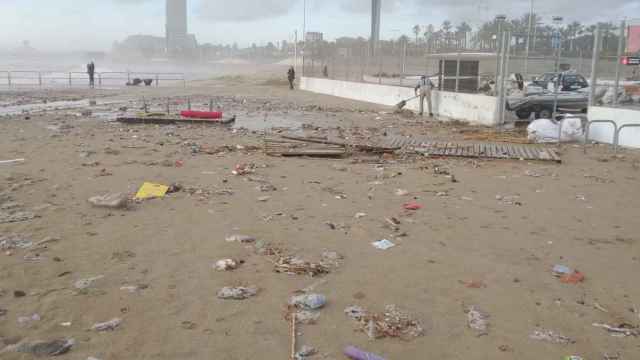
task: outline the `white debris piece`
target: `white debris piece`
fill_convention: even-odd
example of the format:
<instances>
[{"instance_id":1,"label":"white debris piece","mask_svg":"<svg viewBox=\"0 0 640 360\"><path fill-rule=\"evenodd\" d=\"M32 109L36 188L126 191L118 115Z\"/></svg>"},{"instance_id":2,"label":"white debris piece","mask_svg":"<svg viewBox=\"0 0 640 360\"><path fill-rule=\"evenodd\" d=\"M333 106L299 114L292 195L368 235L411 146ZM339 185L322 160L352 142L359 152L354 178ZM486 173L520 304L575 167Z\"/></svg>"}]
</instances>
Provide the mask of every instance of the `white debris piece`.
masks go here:
<instances>
[{"instance_id":1,"label":"white debris piece","mask_svg":"<svg viewBox=\"0 0 640 360\"><path fill-rule=\"evenodd\" d=\"M121 324L123 320L119 318L115 318L106 322L94 324L91 328L92 331L96 331L100 332L105 331L113 331L118 328Z\"/></svg>"}]
</instances>

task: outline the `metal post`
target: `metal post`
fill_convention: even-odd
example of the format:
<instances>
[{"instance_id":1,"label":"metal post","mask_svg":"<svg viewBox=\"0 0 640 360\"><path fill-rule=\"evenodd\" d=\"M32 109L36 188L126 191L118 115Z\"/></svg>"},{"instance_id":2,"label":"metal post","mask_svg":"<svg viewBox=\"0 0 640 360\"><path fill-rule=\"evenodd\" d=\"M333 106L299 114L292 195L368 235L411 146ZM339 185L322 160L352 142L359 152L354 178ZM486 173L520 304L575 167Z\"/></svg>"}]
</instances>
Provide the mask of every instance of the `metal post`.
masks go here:
<instances>
[{"instance_id":1,"label":"metal post","mask_svg":"<svg viewBox=\"0 0 640 360\"><path fill-rule=\"evenodd\" d=\"M12 80L11 71L8 71L7 74L8 87L11 87L12 85Z\"/></svg>"},{"instance_id":2,"label":"metal post","mask_svg":"<svg viewBox=\"0 0 640 360\"><path fill-rule=\"evenodd\" d=\"M168 115L170 115L170 98L167 98L166 107L167 116Z\"/></svg>"},{"instance_id":3,"label":"metal post","mask_svg":"<svg viewBox=\"0 0 640 360\"><path fill-rule=\"evenodd\" d=\"M38 72L38 82L40 89L42 86L42 76L41 72Z\"/></svg>"},{"instance_id":4,"label":"metal post","mask_svg":"<svg viewBox=\"0 0 640 360\"><path fill-rule=\"evenodd\" d=\"M533 17L534 11L533 0L530 0L530 7L529 20L527 34L526 48L525 52L524 69L524 78L527 79L528 77L528 60L530 52L531 32L531 30L533 22Z\"/></svg>"},{"instance_id":5,"label":"metal post","mask_svg":"<svg viewBox=\"0 0 640 360\"><path fill-rule=\"evenodd\" d=\"M557 49L556 50L555 71L556 75L556 80L554 88L554 99L552 113L552 120L556 120L555 119L557 115L558 97L558 94L559 88L561 85L561 75L559 72L559 68L560 56L561 48ZM558 138L559 143L560 142L560 138Z\"/></svg>"},{"instance_id":6,"label":"metal post","mask_svg":"<svg viewBox=\"0 0 640 360\"><path fill-rule=\"evenodd\" d=\"M456 72L455 87L455 91L456 93L459 92L459 86L460 68L460 54L459 51L457 55L456 66Z\"/></svg>"},{"instance_id":7,"label":"metal post","mask_svg":"<svg viewBox=\"0 0 640 360\"><path fill-rule=\"evenodd\" d=\"M402 78L403 80L406 73L406 69L407 51L407 40L405 39L403 48L402 67Z\"/></svg>"},{"instance_id":8,"label":"metal post","mask_svg":"<svg viewBox=\"0 0 640 360\"><path fill-rule=\"evenodd\" d=\"M210 98L209 107L209 111L212 112L213 112L213 98Z\"/></svg>"},{"instance_id":9,"label":"metal post","mask_svg":"<svg viewBox=\"0 0 640 360\"><path fill-rule=\"evenodd\" d=\"M298 53L297 48L298 38L298 34L297 30L295 30L294 45L294 70L297 75L298 71Z\"/></svg>"},{"instance_id":10,"label":"metal post","mask_svg":"<svg viewBox=\"0 0 640 360\"><path fill-rule=\"evenodd\" d=\"M501 100L500 106L501 108L501 124L505 123L506 94L506 88L504 87L504 83L506 76L509 72L509 67L511 44L511 32L506 32L504 38L504 45L503 43L504 52L501 72L502 74L502 78L503 84Z\"/></svg>"},{"instance_id":11,"label":"metal post","mask_svg":"<svg viewBox=\"0 0 640 360\"><path fill-rule=\"evenodd\" d=\"M98 73L98 83L99 87L102 87L102 77L101 73Z\"/></svg>"},{"instance_id":12,"label":"metal post","mask_svg":"<svg viewBox=\"0 0 640 360\"><path fill-rule=\"evenodd\" d=\"M159 74L156 73L155 79L156 87L159 87Z\"/></svg>"},{"instance_id":13,"label":"metal post","mask_svg":"<svg viewBox=\"0 0 640 360\"><path fill-rule=\"evenodd\" d=\"M382 84L382 77L381 79L383 66L382 52L383 52L381 48L377 48L379 49L377 50L379 59L378 58L379 64L378 79L378 83L381 84Z\"/></svg>"},{"instance_id":14,"label":"metal post","mask_svg":"<svg viewBox=\"0 0 640 360\"><path fill-rule=\"evenodd\" d=\"M597 77L596 71L599 53L600 37L600 27L598 26L595 33L594 40L592 61L591 68L590 84L589 101L589 107L594 106Z\"/></svg>"},{"instance_id":15,"label":"metal post","mask_svg":"<svg viewBox=\"0 0 640 360\"><path fill-rule=\"evenodd\" d=\"M187 100L188 110L190 111L192 110L191 101L190 97L188 97Z\"/></svg>"},{"instance_id":16,"label":"metal post","mask_svg":"<svg viewBox=\"0 0 640 360\"><path fill-rule=\"evenodd\" d=\"M127 79L130 84L131 81L131 75L129 71L127 71Z\"/></svg>"},{"instance_id":17,"label":"metal post","mask_svg":"<svg viewBox=\"0 0 640 360\"><path fill-rule=\"evenodd\" d=\"M615 81L614 96L614 101L613 105L616 106L618 105L618 91L620 83L621 64L622 56L624 51L625 35L625 30L626 24L624 20L620 23L620 29L618 47L617 55L616 60Z\"/></svg>"},{"instance_id":18,"label":"metal post","mask_svg":"<svg viewBox=\"0 0 640 360\"><path fill-rule=\"evenodd\" d=\"M69 87L72 87L72 74L70 71L68 75Z\"/></svg>"},{"instance_id":19,"label":"metal post","mask_svg":"<svg viewBox=\"0 0 640 360\"><path fill-rule=\"evenodd\" d=\"M302 77L306 76L305 75L305 67L306 47L306 0L304 0L303 5L303 13L304 11L303 18L303 35L302 33L303 39L303 47L302 54L303 58L302 71Z\"/></svg>"}]
</instances>

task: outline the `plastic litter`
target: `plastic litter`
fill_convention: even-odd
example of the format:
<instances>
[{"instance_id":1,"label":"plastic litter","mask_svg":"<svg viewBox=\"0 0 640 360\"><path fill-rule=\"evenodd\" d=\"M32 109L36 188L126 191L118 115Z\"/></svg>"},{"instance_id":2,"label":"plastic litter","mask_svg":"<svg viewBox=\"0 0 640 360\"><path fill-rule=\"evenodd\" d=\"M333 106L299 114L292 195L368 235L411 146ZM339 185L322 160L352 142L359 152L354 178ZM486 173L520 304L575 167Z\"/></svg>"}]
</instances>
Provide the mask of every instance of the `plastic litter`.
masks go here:
<instances>
[{"instance_id":1,"label":"plastic litter","mask_svg":"<svg viewBox=\"0 0 640 360\"><path fill-rule=\"evenodd\" d=\"M565 275L570 274L572 271L573 270L568 267L563 265L556 265L553 267L553 271L554 275L559 277Z\"/></svg>"},{"instance_id":2,"label":"plastic litter","mask_svg":"<svg viewBox=\"0 0 640 360\"><path fill-rule=\"evenodd\" d=\"M399 196L405 196L409 194L409 191L408 191L404 189L397 189L395 192L396 195Z\"/></svg>"},{"instance_id":3,"label":"plastic litter","mask_svg":"<svg viewBox=\"0 0 640 360\"><path fill-rule=\"evenodd\" d=\"M232 259L223 259L217 261L214 266L217 271L227 271L236 269L238 266L238 262Z\"/></svg>"},{"instance_id":4,"label":"plastic litter","mask_svg":"<svg viewBox=\"0 0 640 360\"><path fill-rule=\"evenodd\" d=\"M585 278L584 274L577 270L573 272L573 273L565 275L560 278L561 283L573 284L577 284L582 282L586 279Z\"/></svg>"},{"instance_id":5,"label":"plastic litter","mask_svg":"<svg viewBox=\"0 0 640 360\"><path fill-rule=\"evenodd\" d=\"M532 122L527 128L528 134L528 139L538 143L557 142L558 138L560 123L557 123L549 119L539 119ZM583 137L582 119L575 117L568 116L562 120L562 131L560 135L560 141L563 142L580 141Z\"/></svg>"},{"instance_id":6,"label":"plastic litter","mask_svg":"<svg viewBox=\"0 0 640 360\"><path fill-rule=\"evenodd\" d=\"M376 242L373 242L372 245L378 249L383 250L387 250L397 245L386 239L384 239Z\"/></svg>"},{"instance_id":7,"label":"plastic litter","mask_svg":"<svg viewBox=\"0 0 640 360\"><path fill-rule=\"evenodd\" d=\"M25 161L25 159L21 159L23 158L19 159L5 160L1 160L0 162L0 165L12 164L21 163Z\"/></svg>"},{"instance_id":8,"label":"plastic litter","mask_svg":"<svg viewBox=\"0 0 640 360\"><path fill-rule=\"evenodd\" d=\"M92 331L96 331L100 332L107 331L113 331L117 329L121 324L123 320L119 318L115 318L106 322L94 324L91 328Z\"/></svg>"},{"instance_id":9,"label":"plastic litter","mask_svg":"<svg viewBox=\"0 0 640 360\"><path fill-rule=\"evenodd\" d=\"M34 355L39 357L50 356L58 356L69 352L75 343L75 339L69 338L71 339L61 339L50 341L40 341L29 343L22 343L15 346L15 351L21 353L25 353Z\"/></svg>"},{"instance_id":10,"label":"plastic litter","mask_svg":"<svg viewBox=\"0 0 640 360\"><path fill-rule=\"evenodd\" d=\"M104 278L103 274L98 276L79 280L74 283L74 287L77 289L85 289L93 285L94 282L103 278Z\"/></svg>"},{"instance_id":11,"label":"plastic litter","mask_svg":"<svg viewBox=\"0 0 640 360\"><path fill-rule=\"evenodd\" d=\"M353 360L385 360L384 358L372 353L369 353L362 350L353 346L349 346L344 349L344 354L348 357Z\"/></svg>"},{"instance_id":12,"label":"plastic litter","mask_svg":"<svg viewBox=\"0 0 640 360\"><path fill-rule=\"evenodd\" d=\"M308 357L315 355L318 351L316 349L310 346L304 345L295 355L295 360L303 360L307 358Z\"/></svg>"},{"instance_id":13,"label":"plastic litter","mask_svg":"<svg viewBox=\"0 0 640 360\"><path fill-rule=\"evenodd\" d=\"M530 338L536 340L545 341L557 344L568 344L576 342L570 338L556 333L550 330L546 330L540 329L542 330L535 330L530 336Z\"/></svg>"},{"instance_id":14,"label":"plastic litter","mask_svg":"<svg viewBox=\"0 0 640 360\"><path fill-rule=\"evenodd\" d=\"M145 182L139 189L136 195L135 194L135 199L141 200L155 198L161 198L165 196L169 189L169 187L165 185L147 182Z\"/></svg>"},{"instance_id":15,"label":"plastic litter","mask_svg":"<svg viewBox=\"0 0 640 360\"><path fill-rule=\"evenodd\" d=\"M325 296L320 294L308 294L304 295L293 296L290 300L289 304L296 307L300 309L309 310L316 310L321 308L325 306L327 300Z\"/></svg>"},{"instance_id":16,"label":"plastic litter","mask_svg":"<svg viewBox=\"0 0 640 360\"><path fill-rule=\"evenodd\" d=\"M218 291L217 296L218 298L228 300L243 300L255 296L258 292L258 288L254 286L248 287L225 287Z\"/></svg>"},{"instance_id":17,"label":"plastic litter","mask_svg":"<svg viewBox=\"0 0 640 360\"><path fill-rule=\"evenodd\" d=\"M36 322L41 320L41 318L39 314L34 314L30 316L24 316L18 317L18 319L17 320L20 325L28 325L29 323Z\"/></svg>"},{"instance_id":18,"label":"plastic litter","mask_svg":"<svg viewBox=\"0 0 640 360\"><path fill-rule=\"evenodd\" d=\"M567 356L562 360L585 360L580 356L572 355L571 356Z\"/></svg>"},{"instance_id":19,"label":"plastic litter","mask_svg":"<svg viewBox=\"0 0 640 360\"><path fill-rule=\"evenodd\" d=\"M470 328L483 333L487 333L489 325L489 315L481 311L474 306L472 306L469 310L467 314L468 318L468 324Z\"/></svg>"},{"instance_id":20,"label":"plastic litter","mask_svg":"<svg viewBox=\"0 0 640 360\"><path fill-rule=\"evenodd\" d=\"M228 242L251 243L256 241L256 238L251 236L239 234L235 234L233 235L227 236L225 240Z\"/></svg>"},{"instance_id":21,"label":"plastic litter","mask_svg":"<svg viewBox=\"0 0 640 360\"><path fill-rule=\"evenodd\" d=\"M419 204L414 202L410 202L403 205L403 206L405 210L409 210L413 211L418 210L422 208L422 205Z\"/></svg>"},{"instance_id":22,"label":"plastic litter","mask_svg":"<svg viewBox=\"0 0 640 360\"><path fill-rule=\"evenodd\" d=\"M114 209L126 209L129 205L129 200L126 196L121 193L113 193L115 194L110 194L95 196L88 199L88 202L92 204L93 206Z\"/></svg>"}]
</instances>

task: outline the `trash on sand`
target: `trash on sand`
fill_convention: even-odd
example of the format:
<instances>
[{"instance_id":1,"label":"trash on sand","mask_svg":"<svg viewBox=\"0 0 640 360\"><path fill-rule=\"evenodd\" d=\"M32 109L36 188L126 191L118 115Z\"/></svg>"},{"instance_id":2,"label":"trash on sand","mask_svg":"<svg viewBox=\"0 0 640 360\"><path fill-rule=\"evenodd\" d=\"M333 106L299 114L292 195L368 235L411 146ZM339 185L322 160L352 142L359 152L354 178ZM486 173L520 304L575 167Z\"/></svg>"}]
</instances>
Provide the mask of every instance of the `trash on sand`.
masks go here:
<instances>
[{"instance_id":1,"label":"trash on sand","mask_svg":"<svg viewBox=\"0 0 640 360\"><path fill-rule=\"evenodd\" d=\"M249 173L253 173L254 171L255 166L252 164L237 164L232 172L233 175L239 176L249 174Z\"/></svg>"},{"instance_id":2,"label":"trash on sand","mask_svg":"<svg viewBox=\"0 0 640 360\"><path fill-rule=\"evenodd\" d=\"M164 185L155 183L145 182L140 188L135 196L135 199L141 200L153 198L160 198L164 197L169 189L169 187Z\"/></svg>"},{"instance_id":3,"label":"trash on sand","mask_svg":"<svg viewBox=\"0 0 640 360\"><path fill-rule=\"evenodd\" d=\"M565 336L556 333L550 330L535 330L529 337L535 340L546 341L557 344L561 344L566 345L566 344L575 343L575 340Z\"/></svg>"},{"instance_id":4,"label":"trash on sand","mask_svg":"<svg viewBox=\"0 0 640 360\"><path fill-rule=\"evenodd\" d=\"M483 281L479 280L471 280L469 281L462 281L461 283L465 285L465 287L469 288L476 289L486 288L487 286Z\"/></svg>"},{"instance_id":5,"label":"trash on sand","mask_svg":"<svg viewBox=\"0 0 640 360\"><path fill-rule=\"evenodd\" d=\"M106 322L94 324L91 328L92 331L96 331L100 332L105 331L113 331L117 329L121 324L123 320L119 318L115 318Z\"/></svg>"},{"instance_id":6,"label":"trash on sand","mask_svg":"<svg viewBox=\"0 0 640 360\"><path fill-rule=\"evenodd\" d=\"M275 272L296 275L308 275L312 277L327 274L330 272L328 267L320 263L314 263L292 256L281 256L274 262L275 268Z\"/></svg>"},{"instance_id":7,"label":"trash on sand","mask_svg":"<svg viewBox=\"0 0 640 360\"><path fill-rule=\"evenodd\" d=\"M401 310L395 305L387 305L383 314L370 313L360 307L354 306L347 307L345 310L346 315L358 322L359 326L359 330L367 334L370 339L374 339L388 337L395 337L404 339L408 339L424 335L424 330L419 320L413 318L407 313Z\"/></svg>"},{"instance_id":8,"label":"trash on sand","mask_svg":"<svg viewBox=\"0 0 640 360\"><path fill-rule=\"evenodd\" d=\"M368 214L361 212L357 213L356 213L354 217L357 219L361 219L360 218L368 216L366 215Z\"/></svg>"},{"instance_id":9,"label":"trash on sand","mask_svg":"<svg viewBox=\"0 0 640 360\"><path fill-rule=\"evenodd\" d=\"M395 192L396 195L399 196L405 196L409 194L409 191L408 191L404 189L397 189Z\"/></svg>"},{"instance_id":10,"label":"trash on sand","mask_svg":"<svg viewBox=\"0 0 640 360\"><path fill-rule=\"evenodd\" d=\"M93 206L100 207L115 209L126 209L129 205L129 200L126 196L121 193L116 193L114 194L110 194L95 196L88 199L88 200Z\"/></svg>"},{"instance_id":11,"label":"trash on sand","mask_svg":"<svg viewBox=\"0 0 640 360\"><path fill-rule=\"evenodd\" d=\"M27 295L26 292L25 292L21 290L15 290L14 293L14 297L17 298L25 297Z\"/></svg>"},{"instance_id":12,"label":"trash on sand","mask_svg":"<svg viewBox=\"0 0 640 360\"><path fill-rule=\"evenodd\" d=\"M530 123L527 129L528 135L528 139L540 143L557 142L559 133L560 122L555 122L549 119L539 119ZM583 138L582 120L578 117L567 117L561 121L562 125L562 131L560 134L560 141L565 142L577 141Z\"/></svg>"},{"instance_id":13,"label":"trash on sand","mask_svg":"<svg viewBox=\"0 0 640 360\"><path fill-rule=\"evenodd\" d=\"M386 239L384 239L376 242L373 242L372 245L378 249L383 250L387 250L397 245Z\"/></svg>"},{"instance_id":14,"label":"trash on sand","mask_svg":"<svg viewBox=\"0 0 640 360\"><path fill-rule=\"evenodd\" d=\"M375 354L366 352L353 346L349 346L344 349L344 355L348 357L353 360L385 360L385 359Z\"/></svg>"},{"instance_id":15,"label":"trash on sand","mask_svg":"<svg viewBox=\"0 0 640 360\"><path fill-rule=\"evenodd\" d=\"M422 208L422 205L419 204L414 202L410 202L403 205L403 206L405 210L411 210L413 211L418 210Z\"/></svg>"},{"instance_id":16,"label":"trash on sand","mask_svg":"<svg viewBox=\"0 0 640 360\"><path fill-rule=\"evenodd\" d=\"M319 294L307 294L301 295L293 296L290 300L288 304L304 310L316 310L321 308L325 306L326 302L326 296Z\"/></svg>"},{"instance_id":17,"label":"trash on sand","mask_svg":"<svg viewBox=\"0 0 640 360\"><path fill-rule=\"evenodd\" d=\"M8 312L8 310L3 308L0 308L0 317L3 316L5 316Z\"/></svg>"},{"instance_id":18,"label":"trash on sand","mask_svg":"<svg viewBox=\"0 0 640 360\"><path fill-rule=\"evenodd\" d=\"M260 202L266 202L270 200L271 198L271 196L263 196L256 199Z\"/></svg>"},{"instance_id":19,"label":"trash on sand","mask_svg":"<svg viewBox=\"0 0 640 360\"><path fill-rule=\"evenodd\" d=\"M320 264L328 268L329 267L336 267L340 266L340 262L344 257L338 253L333 251L323 251L322 255L322 259L320 262Z\"/></svg>"},{"instance_id":20,"label":"trash on sand","mask_svg":"<svg viewBox=\"0 0 640 360\"><path fill-rule=\"evenodd\" d=\"M33 242L27 239L22 236L15 234L12 234L4 236L0 236L0 250L7 251L5 250L22 249L26 249L32 246Z\"/></svg>"},{"instance_id":21,"label":"trash on sand","mask_svg":"<svg viewBox=\"0 0 640 360\"><path fill-rule=\"evenodd\" d=\"M580 356L572 355L571 356L567 356L562 360L585 360Z\"/></svg>"},{"instance_id":22,"label":"trash on sand","mask_svg":"<svg viewBox=\"0 0 640 360\"><path fill-rule=\"evenodd\" d=\"M469 308L467 315L468 319L468 324L470 328L483 333L487 333L489 325L489 315L481 311L474 306Z\"/></svg>"},{"instance_id":23,"label":"trash on sand","mask_svg":"<svg viewBox=\"0 0 640 360\"><path fill-rule=\"evenodd\" d=\"M225 240L228 242L251 243L256 241L256 238L251 236L239 234L235 234L233 235L227 236Z\"/></svg>"},{"instance_id":24,"label":"trash on sand","mask_svg":"<svg viewBox=\"0 0 640 360\"><path fill-rule=\"evenodd\" d=\"M218 271L224 271L235 270L238 266L239 264L240 263L232 259L221 259L223 260L219 260L215 263L214 268Z\"/></svg>"},{"instance_id":25,"label":"trash on sand","mask_svg":"<svg viewBox=\"0 0 640 360\"><path fill-rule=\"evenodd\" d=\"M628 324L622 324L619 326L613 326L606 324L594 323L592 324L594 327L598 327L606 329L611 335L617 337L636 336L640 336L640 327L633 327Z\"/></svg>"},{"instance_id":26,"label":"trash on sand","mask_svg":"<svg viewBox=\"0 0 640 360\"><path fill-rule=\"evenodd\" d=\"M573 284L577 284L582 282L586 279L585 278L584 274L577 270L570 274L567 274L561 277L560 280L562 283Z\"/></svg>"},{"instance_id":27,"label":"trash on sand","mask_svg":"<svg viewBox=\"0 0 640 360\"><path fill-rule=\"evenodd\" d=\"M47 341L38 341L30 343L23 343L10 347L17 352L31 354L38 357L51 356L58 356L69 352L75 343L75 339L57 339L59 340Z\"/></svg>"},{"instance_id":28,"label":"trash on sand","mask_svg":"<svg viewBox=\"0 0 640 360\"><path fill-rule=\"evenodd\" d=\"M299 351L295 353L295 355L294 359L297 360L303 360L316 354L317 350L314 348L310 346L304 345Z\"/></svg>"},{"instance_id":29,"label":"trash on sand","mask_svg":"<svg viewBox=\"0 0 640 360\"><path fill-rule=\"evenodd\" d=\"M254 286L248 287L225 287L218 291L217 297L221 299L242 300L255 296L258 292L258 288Z\"/></svg>"},{"instance_id":30,"label":"trash on sand","mask_svg":"<svg viewBox=\"0 0 640 360\"><path fill-rule=\"evenodd\" d=\"M103 278L105 276L101 275L99 276L93 277L79 280L74 283L74 287L77 289L85 289L93 285L94 282Z\"/></svg>"},{"instance_id":31,"label":"trash on sand","mask_svg":"<svg viewBox=\"0 0 640 360\"><path fill-rule=\"evenodd\" d=\"M552 270L555 276L560 277L567 275L572 273L572 269L569 268L569 267L562 265L555 265Z\"/></svg>"},{"instance_id":32,"label":"trash on sand","mask_svg":"<svg viewBox=\"0 0 640 360\"><path fill-rule=\"evenodd\" d=\"M124 286L120 287L120 290L123 291L127 291L131 293L133 293L137 292L141 290L147 289L149 286L145 284L139 284L141 285L136 285Z\"/></svg>"},{"instance_id":33,"label":"trash on sand","mask_svg":"<svg viewBox=\"0 0 640 360\"><path fill-rule=\"evenodd\" d=\"M17 320L20 325L28 325L29 323L36 322L41 320L41 318L39 314L34 314L30 316L24 316L18 317L18 319Z\"/></svg>"},{"instance_id":34,"label":"trash on sand","mask_svg":"<svg viewBox=\"0 0 640 360\"><path fill-rule=\"evenodd\" d=\"M320 312L301 310L303 311L298 311L296 314L296 321L303 324L312 324L316 323L320 316Z\"/></svg>"},{"instance_id":35,"label":"trash on sand","mask_svg":"<svg viewBox=\"0 0 640 360\"><path fill-rule=\"evenodd\" d=\"M14 223L28 221L38 217L37 215L31 212L24 211L10 212L0 211L0 224L7 223Z\"/></svg>"},{"instance_id":36,"label":"trash on sand","mask_svg":"<svg viewBox=\"0 0 640 360\"><path fill-rule=\"evenodd\" d=\"M25 159L21 159L23 158L19 159L5 160L1 160L0 162L0 165L11 164L21 163L25 161Z\"/></svg>"}]
</instances>

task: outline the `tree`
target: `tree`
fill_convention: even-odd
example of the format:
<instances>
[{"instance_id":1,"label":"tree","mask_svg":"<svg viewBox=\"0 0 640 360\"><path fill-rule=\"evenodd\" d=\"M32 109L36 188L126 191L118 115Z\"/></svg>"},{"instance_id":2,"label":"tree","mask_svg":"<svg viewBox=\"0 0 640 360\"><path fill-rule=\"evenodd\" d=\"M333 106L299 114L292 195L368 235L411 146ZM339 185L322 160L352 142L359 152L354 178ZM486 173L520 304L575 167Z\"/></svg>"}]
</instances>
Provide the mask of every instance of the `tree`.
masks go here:
<instances>
[{"instance_id":1,"label":"tree","mask_svg":"<svg viewBox=\"0 0 640 360\"><path fill-rule=\"evenodd\" d=\"M443 33L443 37L445 41L445 44L447 48L450 46L451 30L453 26L449 20L445 20L442 25L441 28Z\"/></svg>"},{"instance_id":2,"label":"tree","mask_svg":"<svg viewBox=\"0 0 640 360\"><path fill-rule=\"evenodd\" d=\"M435 30L434 26L430 23L426 28L425 32L424 33L425 40L427 47L427 51L430 52L433 48L433 37Z\"/></svg>"},{"instance_id":3,"label":"tree","mask_svg":"<svg viewBox=\"0 0 640 360\"><path fill-rule=\"evenodd\" d=\"M412 30L415 35L416 48L418 45L418 37L421 31L421 29L420 25L415 25Z\"/></svg>"},{"instance_id":4,"label":"tree","mask_svg":"<svg viewBox=\"0 0 640 360\"><path fill-rule=\"evenodd\" d=\"M463 21L463 22L456 27L456 33L458 44L458 46L466 49L467 47L467 34L472 31L472 30L471 26L467 23Z\"/></svg>"}]
</instances>

